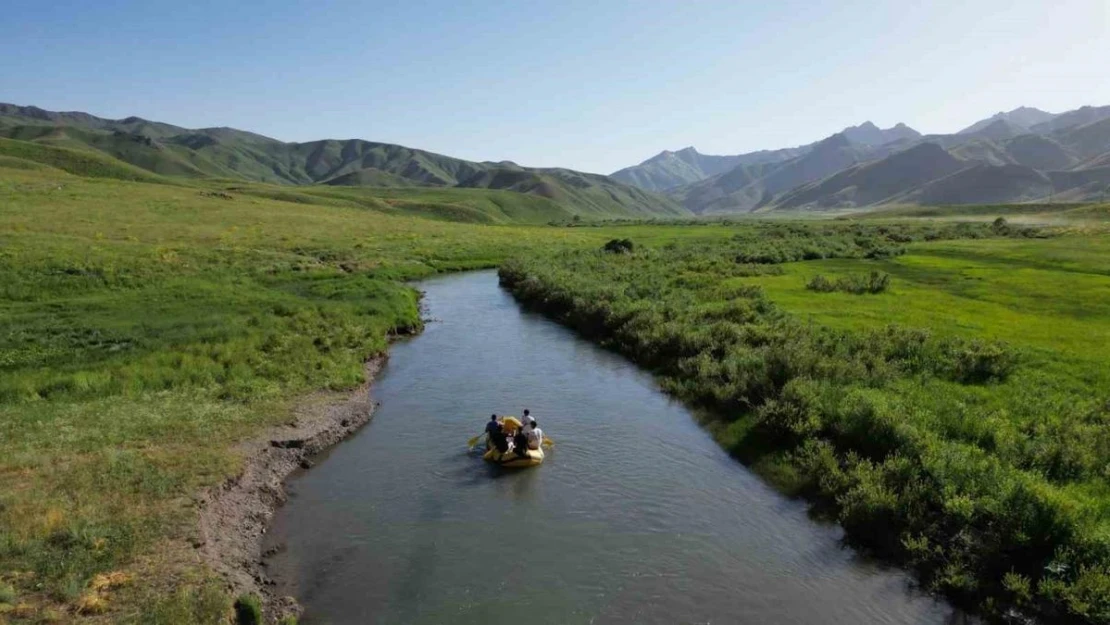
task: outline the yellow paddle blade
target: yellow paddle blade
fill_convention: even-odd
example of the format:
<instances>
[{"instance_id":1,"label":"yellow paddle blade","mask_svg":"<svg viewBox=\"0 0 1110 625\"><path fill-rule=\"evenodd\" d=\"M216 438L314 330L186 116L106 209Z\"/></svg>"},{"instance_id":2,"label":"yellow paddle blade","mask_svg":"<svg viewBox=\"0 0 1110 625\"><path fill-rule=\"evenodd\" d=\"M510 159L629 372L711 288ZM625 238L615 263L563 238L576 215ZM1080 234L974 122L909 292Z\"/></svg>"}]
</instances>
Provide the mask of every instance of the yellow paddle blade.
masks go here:
<instances>
[{"instance_id":1,"label":"yellow paddle blade","mask_svg":"<svg viewBox=\"0 0 1110 625\"><path fill-rule=\"evenodd\" d=\"M548 437L545 436L542 444L545 446L550 447L554 445L554 441Z\"/></svg>"},{"instance_id":2,"label":"yellow paddle blade","mask_svg":"<svg viewBox=\"0 0 1110 625\"><path fill-rule=\"evenodd\" d=\"M483 433L468 440L467 443L468 448L473 448L485 434Z\"/></svg>"}]
</instances>

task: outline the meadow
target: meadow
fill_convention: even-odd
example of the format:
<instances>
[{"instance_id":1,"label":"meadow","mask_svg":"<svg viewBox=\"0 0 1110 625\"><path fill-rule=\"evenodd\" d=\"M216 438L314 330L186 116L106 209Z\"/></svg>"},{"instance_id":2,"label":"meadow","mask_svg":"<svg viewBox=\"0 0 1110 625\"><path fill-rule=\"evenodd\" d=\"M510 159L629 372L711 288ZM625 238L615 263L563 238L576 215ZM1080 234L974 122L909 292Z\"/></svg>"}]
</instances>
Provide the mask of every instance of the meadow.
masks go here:
<instances>
[{"instance_id":1,"label":"meadow","mask_svg":"<svg viewBox=\"0 0 1110 625\"><path fill-rule=\"evenodd\" d=\"M1051 623L1109 623L1110 615L1110 371L1105 364L1110 332L1110 238L1102 227L1051 229L1017 226L998 218L977 223L925 220L884 221L766 222L737 227L732 236L657 243L608 244L593 250L564 250L504 264L501 281L519 300L655 371L665 389L706 412L707 426L727 449L788 492L811 500L816 513L838 521L857 548L911 568L925 586L994 621L1035 617ZM881 288L866 288L883 275Z\"/></svg>"}]
</instances>

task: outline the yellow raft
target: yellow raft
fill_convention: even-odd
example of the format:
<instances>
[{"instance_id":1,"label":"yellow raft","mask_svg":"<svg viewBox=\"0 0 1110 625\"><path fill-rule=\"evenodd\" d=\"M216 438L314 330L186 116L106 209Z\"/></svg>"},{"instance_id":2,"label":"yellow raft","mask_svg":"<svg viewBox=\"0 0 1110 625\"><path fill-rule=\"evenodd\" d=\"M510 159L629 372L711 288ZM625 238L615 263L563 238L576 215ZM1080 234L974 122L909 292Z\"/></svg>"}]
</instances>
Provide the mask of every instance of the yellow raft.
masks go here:
<instances>
[{"instance_id":1,"label":"yellow raft","mask_svg":"<svg viewBox=\"0 0 1110 625\"><path fill-rule=\"evenodd\" d=\"M492 446L487 437L487 450L483 456L483 460L508 468L524 468L536 466L544 461L545 455L542 449L529 449L526 456L521 456L512 450L502 453ZM523 425L518 419L512 416L502 417L502 427L506 434L511 437Z\"/></svg>"},{"instance_id":2,"label":"yellow raft","mask_svg":"<svg viewBox=\"0 0 1110 625\"><path fill-rule=\"evenodd\" d=\"M483 460L508 468L523 468L536 466L540 464L544 461L545 455L542 449L529 449L526 456L519 456L514 450L509 450L503 454L494 448L489 448L483 456Z\"/></svg>"}]
</instances>

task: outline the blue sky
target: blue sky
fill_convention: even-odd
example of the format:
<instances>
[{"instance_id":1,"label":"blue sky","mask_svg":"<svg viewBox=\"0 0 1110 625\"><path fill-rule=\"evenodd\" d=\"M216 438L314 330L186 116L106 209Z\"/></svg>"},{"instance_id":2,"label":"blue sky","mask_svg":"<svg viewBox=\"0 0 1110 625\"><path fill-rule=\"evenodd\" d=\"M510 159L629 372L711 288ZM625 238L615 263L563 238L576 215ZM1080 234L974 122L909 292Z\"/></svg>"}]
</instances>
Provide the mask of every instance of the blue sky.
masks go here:
<instances>
[{"instance_id":1,"label":"blue sky","mask_svg":"<svg viewBox=\"0 0 1110 625\"><path fill-rule=\"evenodd\" d=\"M7 0L0 28L0 101L116 117L134 115L189 127L232 126L291 141L354 137L398 143L477 160L512 160L525 165L558 165L605 173L640 161L660 151L693 145L705 153L734 153L806 143L868 119L884 127L902 121L924 132L952 132L997 111L1027 105L1057 112L1088 104L1110 104L1110 4L1105 0L874 2L609 1L423 2L101 1L89 2Z\"/></svg>"}]
</instances>

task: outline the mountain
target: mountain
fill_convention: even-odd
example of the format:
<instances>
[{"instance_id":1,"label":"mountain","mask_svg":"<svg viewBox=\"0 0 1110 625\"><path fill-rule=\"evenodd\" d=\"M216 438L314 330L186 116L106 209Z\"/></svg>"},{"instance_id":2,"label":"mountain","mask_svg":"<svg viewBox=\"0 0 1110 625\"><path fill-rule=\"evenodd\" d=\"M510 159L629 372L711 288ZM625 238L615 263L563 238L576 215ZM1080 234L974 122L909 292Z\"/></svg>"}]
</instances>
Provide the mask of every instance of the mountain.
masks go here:
<instances>
[{"instance_id":1,"label":"mountain","mask_svg":"<svg viewBox=\"0 0 1110 625\"><path fill-rule=\"evenodd\" d=\"M1056 116L1050 120L1035 125L1030 128L1031 131L1043 134L1049 134L1077 126L1093 123L1110 117L1110 106L1095 107L1091 106L1085 106Z\"/></svg>"},{"instance_id":2,"label":"mountain","mask_svg":"<svg viewBox=\"0 0 1110 625\"><path fill-rule=\"evenodd\" d=\"M1103 199L1110 192L1103 181L1110 162L1110 107L1085 107L1056 115L1027 106L996 114L954 134L922 135L902 124L883 131L869 121L815 143L800 147L793 157L755 167L738 164L732 170L666 190L667 194L696 214L869 206L889 203L956 202L1092 201Z\"/></svg>"},{"instance_id":3,"label":"mountain","mask_svg":"<svg viewBox=\"0 0 1110 625\"><path fill-rule=\"evenodd\" d=\"M922 185L954 173L966 167L967 163L953 156L935 143L923 143L879 160L850 167L820 181L799 187L789 192L775 202L776 207L781 208L863 206L882 203L886 200L909 192Z\"/></svg>"},{"instance_id":4,"label":"mountain","mask_svg":"<svg viewBox=\"0 0 1110 625\"><path fill-rule=\"evenodd\" d=\"M888 129L881 129L871 122L867 121L861 125L849 127L841 131L850 142L861 145L880 146L897 140L913 140L921 137L920 133L902 123Z\"/></svg>"},{"instance_id":5,"label":"mountain","mask_svg":"<svg viewBox=\"0 0 1110 625\"><path fill-rule=\"evenodd\" d=\"M788 148L777 150L763 150L744 154L725 156L700 154L693 146L677 151L664 151L638 165L622 169L610 175L613 179L648 190L662 191L702 180L727 171L738 166L758 165L785 161L802 153L808 148Z\"/></svg>"},{"instance_id":6,"label":"mountain","mask_svg":"<svg viewBox=\"0 0 1110 625\"><path fill-rule=\"evenodd\" d=\"M1027 131L1036 125L1048 122L1058 116L1035 108L1022 106L1007 112L999 112L989 118L981 120L962 130L957 134L968 134L977 133L985 128L998 121L1003 121L1023 131Z\"/></svg>"},{"instance_id":7,"label":"mountain","mask_svg":"<svg viewBox=\"0 0 1110 625\"><path fill-rule=\"evenodd\" d=\"M850 166L875 158L879 158L897 150L898 140L879 147L853 142L846 132L839 132L816 143L802 155L786 161L764 165L757 168L749 167L739 168L672 191L671 195L694 213L747 212L770 203L776 195L802 185L819 180Z\"/></svg>"},{"instance_id":8,"label":"mountain","mask_svg":"<svg viewBox=\"0 0 1110 625\"><path fill-rule=\"evenodd\" d=\"M1037 134L1024 134L1015 137L1003 143L1002 148L1011 159L1015 163L1041 170L1062 170L1070 168L1080 160L1078 155L1053 138ZM1110 146L1110 139L1106 142Z\"/></svg>"},{"instance_id":9,"label":"mountain","mask_svg":"<svg viewBox=\"0 0 1110 625\"><path fill-rule=\"evenodd\" d=\"M1091 158L1102 154L1110 150L1110 116L1097 121L1067 128L1056 133L1061 143L1067 146L1083 158Z\"/></svg>"},{"instance_id":10,"label":"mountain","mask_svg":"<svg viewBox=\"0 0 1110 625\"><path fill-rule=\"evenodd\" d=\"M648 190L663 190L700 180L732 168L740 163L740 156L726 156L702 155L693 146L677 151L664 151L636 166L626 168L610 174L613 179Z\"/></svg>"},{"instance_id":11,"label":"mountain","mask_svg":"<svg viewBox=\"0 0 1110 625\"><path fill-rule=\"evenodd\" d=\"M1003 119L998 119L990 123L973 132L962 134L973 135L976 137L997 141L1010 139L1028 132L1025 128L1007 120Z\"/></svg>"},{"instance_id":12,"label":"mountain","mask_svg":"<svg viewBox=\"0 0 1110 625\"><path fill-rule=\"evenodd\" d=\"M739 166L765 165L783 162L800 157L817 146L820 141L794 148L758 151L728 156L703 155L691 146L675 152L665 151L637 165L619 170L610 175L616 180L648 190L662 191L705 180ZM920 133L901 123L887 129L881 129L868 120L862 124L846 128L840 132L853 144L864 146L878 146L900 140L912 140L921 137Z\"/></svg>"},{"instance_id":13,"label":"mountain","mask_svg":"<svg viewBox=\"0 0 1110 625\"><path fill-rule=\"evenodd\" d=\"M162 176L193 178L227 178L287 185L308 185L324 183L336 186L409 187L447 187L501 189L548 198L569 207L570 213L600 218L678 216L689 213L669 198L601 176L556 168L527 168L508 162L474 162L398 145L354 139L290 143L227 127L190 129L134 117L118 120L105 119L81 112L53 112L34 107L0 104L0 137L47 146L96 153Z\"/></svg>"},{"instance_id":14,"label":"mountain","mask_svg":"<svg viewBox=\"0 0 1110 625\"><path fill-rule=\"evenodd\" d=\"M1054 188L1049 176L1030 167L1013 164L999 166L980 163L929 183L918 192L905 199L922 204L971 204L1016 203L1045 199L1053 194Z\"/></svg>"},{"instance_id":15,"label":"mountain","mask_svg":"<svg viewBox=\"0 0 1110 625\"><path fill-rule=\"evenodd\" d=\"M963 160L997 165L1014 164L1014 159L999 143L986 139L975 138L955 143L945 141L940 137L931 137L931 139L939 145L944 145L951 154Z\"/></svg>"}]
</instances>

